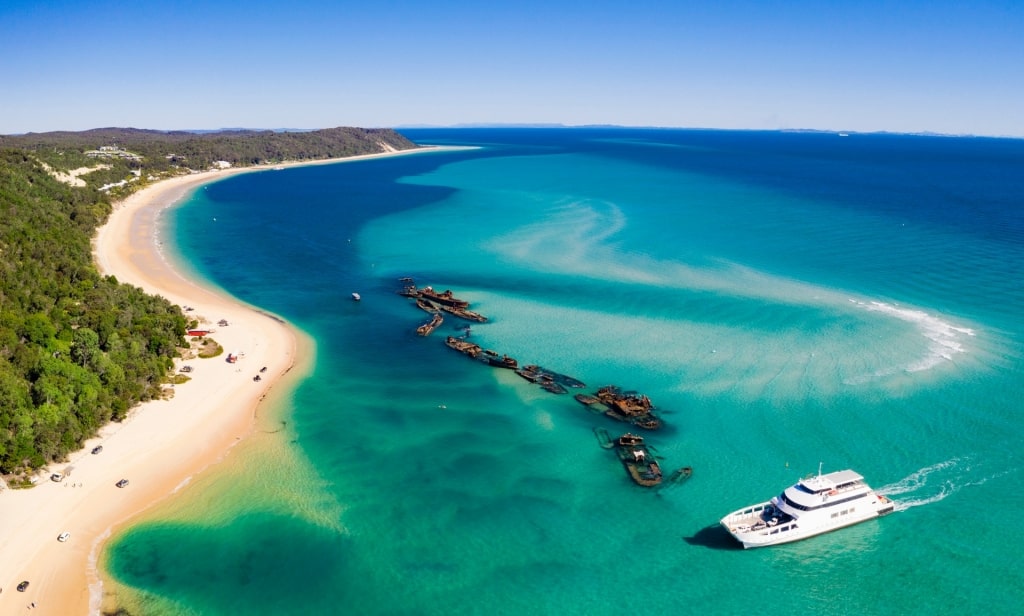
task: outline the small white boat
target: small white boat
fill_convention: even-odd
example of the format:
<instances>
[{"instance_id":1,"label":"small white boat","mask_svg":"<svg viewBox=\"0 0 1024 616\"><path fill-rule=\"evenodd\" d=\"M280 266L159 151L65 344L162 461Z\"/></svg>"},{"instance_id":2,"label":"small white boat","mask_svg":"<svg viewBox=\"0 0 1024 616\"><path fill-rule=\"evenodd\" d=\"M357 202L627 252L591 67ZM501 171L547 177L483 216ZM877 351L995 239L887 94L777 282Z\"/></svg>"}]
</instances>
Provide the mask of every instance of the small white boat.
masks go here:
<instances>
[{"instance_id":1,"label":"small white boat","mask_svg":"<svg viewBox=\"0 0 1024 616\"><path fill-rule=\"evenodd\" d=\"M894 512L894 503L886 497L875 493L864 481L862 476L850 469L822 475L820 468L818 475L803 479L770 500L735 511L721 519L720 524L745 548L768 546L800 540Z\"/></svg>"},{"instance_id":2,"label":"small white boat","mask_svg":"<svg viewBox=\"0 0 1024 616\"><path fill-rule=\"evenodd\" d=\"M359 293L353 292L352 295L352 299L355 301L360 301L361 299L361 297Z\"/></svg>"}]
</instances>

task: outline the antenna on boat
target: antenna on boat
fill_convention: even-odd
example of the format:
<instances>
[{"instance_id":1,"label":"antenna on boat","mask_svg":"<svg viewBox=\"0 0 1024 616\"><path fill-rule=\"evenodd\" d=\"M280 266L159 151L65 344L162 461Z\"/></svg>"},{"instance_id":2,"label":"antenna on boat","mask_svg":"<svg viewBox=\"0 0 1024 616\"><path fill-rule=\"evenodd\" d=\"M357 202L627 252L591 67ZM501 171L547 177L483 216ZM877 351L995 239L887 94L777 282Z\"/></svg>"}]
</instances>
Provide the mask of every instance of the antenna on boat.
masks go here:
<instances>
[{"instance_id":1,"label":"antenna on boat","mask_svg":"<svg viewBox=\"0 0 1024 616\"><path fill-rule=\"evenodd\" d=\"M822 467L823 463L819 461L819 465L818 476L820 478L822 474Z\"/></svg>"}]
</instances>

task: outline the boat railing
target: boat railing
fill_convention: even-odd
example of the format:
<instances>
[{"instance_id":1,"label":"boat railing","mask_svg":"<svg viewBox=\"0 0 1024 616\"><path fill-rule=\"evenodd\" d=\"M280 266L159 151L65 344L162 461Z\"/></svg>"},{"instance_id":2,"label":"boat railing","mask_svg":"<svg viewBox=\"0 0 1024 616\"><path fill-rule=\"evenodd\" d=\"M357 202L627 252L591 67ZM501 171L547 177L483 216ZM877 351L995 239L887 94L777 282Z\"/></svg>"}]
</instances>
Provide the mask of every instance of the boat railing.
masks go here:
<instances>
[{"instance_id":1,"label":"boat railing","mask_svg":"<svg viewBox=\"0 0 1024 616\"><path fill-rule=\"evenodd\" d=\"M723 521L733 532L744 533L757 533L761 535L771 535L796 529L797 521L785 514L781 513L766 519L765 513L772 504L768 502L735 512L725 517Z\"/></svg>"},{"instance_id":2,"label":"boat railing","mask_svg":"<svg viewBox=\"0 0 1024 616\"><path fill-rule=\"evenodd\" d=\"M725 517L724 521L731 526L744 523L751 524L761 520L761 516L765 509L771 505L770 501L749 507L732 513Z\"/></svg>"},{"instance_id":3,"label":"boat railing","mask_svg":"<svg viewBox=\"0 0 1024 616\"><path fill-rule=\"evenodd\" d=\"M831 490L830 491L830 495L842 494L853 491L864 490L867 486L862 482L855 482L838 486Z\"/></svg>"}]
</instances>

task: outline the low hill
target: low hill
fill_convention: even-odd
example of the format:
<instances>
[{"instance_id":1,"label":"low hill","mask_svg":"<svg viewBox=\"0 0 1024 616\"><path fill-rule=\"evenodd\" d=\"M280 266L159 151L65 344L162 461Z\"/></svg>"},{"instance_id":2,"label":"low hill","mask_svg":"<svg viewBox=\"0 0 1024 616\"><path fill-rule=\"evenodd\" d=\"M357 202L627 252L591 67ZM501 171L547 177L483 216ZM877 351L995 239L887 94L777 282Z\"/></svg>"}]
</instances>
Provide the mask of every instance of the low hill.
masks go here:
<instances>
[{"instance_id":1,"label":"low hill","mask_svg":"<svg viewBox=\"0 0 1024 616\"><path fill-rule=\"evenodd\" d=\"M118 198L136 190L138 185L166 177L224 166L237 167L279 163L285 161L317 160L416 148L415 144L394 130L339 127L305 132L287 132L236 130L204 133L147 130L130 128L104 128L78 132L29 133L22 135L0 136L0 148L15 148L31 152L65 181L77 185L101 189Z\"/></svg>"}]
</instances>

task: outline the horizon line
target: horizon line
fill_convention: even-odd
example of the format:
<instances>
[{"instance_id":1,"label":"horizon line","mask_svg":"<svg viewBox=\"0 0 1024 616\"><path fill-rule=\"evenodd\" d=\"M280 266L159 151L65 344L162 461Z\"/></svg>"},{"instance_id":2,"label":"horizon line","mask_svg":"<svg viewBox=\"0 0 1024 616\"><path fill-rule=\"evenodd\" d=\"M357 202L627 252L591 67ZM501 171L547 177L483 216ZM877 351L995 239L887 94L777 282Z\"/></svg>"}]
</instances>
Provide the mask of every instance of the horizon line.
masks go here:
<instances>
[{"instance_id":1,"label":"horizon line","mask_svg":"<svg viewBox=\"0 0 1024 616\"><path fill-rule=\"evenodd\" d=\"M818 133L845 135L894 135L960 138L1024 139L1024 135L993 135L970 133L947 133L932 131L919 131L909 132L886 130L866 130L803 128L731 128L616 124L600 123L581 124L510 122L480 122L475 123L437 124L420 123L389 126L350 126L354 128L404 130L431 129L473 129L496 128L549 129L592 129L596 128L615 129L741 132ZM133 130L172 133L212 134L224 132L311 132L348 126L340 125L328 127L306 128L267 128L223 127L212 129L173 129L139 128L127 126L108 126L77 130L60 129L47 131L29 131L17 133L2 133L0 137L17 137L31 135L44 135L52 133L80 133L103 130Z\"/></svg>"}]
</instances>

